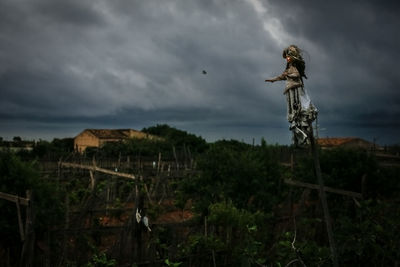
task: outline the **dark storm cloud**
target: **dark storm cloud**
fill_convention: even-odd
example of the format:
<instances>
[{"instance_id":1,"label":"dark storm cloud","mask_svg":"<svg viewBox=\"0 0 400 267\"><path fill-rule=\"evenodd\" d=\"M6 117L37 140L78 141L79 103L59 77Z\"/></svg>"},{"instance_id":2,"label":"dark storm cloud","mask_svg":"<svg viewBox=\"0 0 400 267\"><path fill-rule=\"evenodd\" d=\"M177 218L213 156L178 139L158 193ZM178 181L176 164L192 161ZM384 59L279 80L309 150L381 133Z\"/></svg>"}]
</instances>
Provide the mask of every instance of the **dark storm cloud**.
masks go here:
<instances>
[{"instance_id":1,"label":"dark storm cloud","mask_svg":"<svg viewBox=\"0 0 400 267\"><path fill-rule=\"evenodd\" d=\"M280 1L279 6L275 6L275 12L288 15L283 15L281 21L287 31L294 39L301 38L313 41L319 51L310 51L312 66L325 65L321 70L314 69L309 84L322 93L317 97L316 101L320 102L320 109L332 115L324 114L328 117L337 117L345 124L349 124L349 119L354 125L372 126L376 127L390 125L398 128L398 119L400 115L400 93L398 89L399 82L397 81L398 71L395 65L394 56L400 42L400 38L397 33L400 26L400 22L396 13L400 6L397 1L355 1L345 2L331 1L324 3L317 1ZM325 123L329 124L329 120Z\"/></svg>"},{"instance_id":2,"label":"dark storm cloud","mask_svg":"<svg viewBox=\"0 0 400 267\"><path fill-rule=\"evenodd\" d=\"M102 14L95 10L94 5L95 3L91 1L81 1L75 0L69 1L55 0L43 0L37 2L33 8L33 10L38 12L38 15L41 15L42 19L49 23L64 24L68 24L75 25L79 27L88 26L102 26L104 21L103 20Z\"/></svg>"},{"instance_id":3,"label":"dark storm cloud","mask_svg":"<svg viewBox=\"0 0 400 267\"><path fill-rule=\"evenodd\" d=\"M248 0L192 1L167 0L163 1L23 1L4 0L0 2L0 106L0 135L11 137L15 135L30 137L73 136L85 128L141 128L163 122L204 136L211 139L234 138L247 140L263 136L272 142L289 143L290 139L285 119L286 105L282 90L284 83L264 84L264 79L281 73L285 65L280 53L285 46L295 43L304 49L307 62L307 88L320 111L320 125L327 130L320 135L358 135L367 139L379 135L379 129L395 128L392 135L385 134L383 142L399 142L396 138L400 113L397 71L393 63L393 54L400 42L396 33L400 25L395 12L399 9L397 2L381 4L377 1L273 1Z\"/></svg>"}]
</instances>

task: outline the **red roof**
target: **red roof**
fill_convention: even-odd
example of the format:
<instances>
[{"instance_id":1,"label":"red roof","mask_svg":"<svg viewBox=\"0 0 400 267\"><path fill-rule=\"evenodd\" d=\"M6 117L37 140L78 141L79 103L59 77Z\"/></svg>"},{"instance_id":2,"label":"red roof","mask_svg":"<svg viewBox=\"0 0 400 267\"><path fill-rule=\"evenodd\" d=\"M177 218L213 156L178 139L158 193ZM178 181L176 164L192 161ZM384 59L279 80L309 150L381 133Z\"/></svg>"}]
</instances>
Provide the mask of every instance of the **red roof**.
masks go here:
<instances>
[{"instance_id":1,"label":"red roof","mask_svg":"<svg viewBox=\"0 0 400 267\"><path fill-rule=\"evenodd\" d=\"M85 131L88 131L100 139L110 139L108 138L123 139L128 138L130 137L129 132L135 130L125 129L88 129Z\"/></svg>"},{"instance_id":2,"label":"red roof","mask_svg":"<svg viewBox=\"0 0 400 267\"><path fill-rule=\"evenodd\" d=\"M319 138L317 141L320 146L326 146L324 147L333 146L340 146L345 145L351 143L355 143L360 144L360 143L364 144L368 144L373 145L373 144L367 141L357 137L341 137L339 138Z\"/></svg>"}]
</instances>

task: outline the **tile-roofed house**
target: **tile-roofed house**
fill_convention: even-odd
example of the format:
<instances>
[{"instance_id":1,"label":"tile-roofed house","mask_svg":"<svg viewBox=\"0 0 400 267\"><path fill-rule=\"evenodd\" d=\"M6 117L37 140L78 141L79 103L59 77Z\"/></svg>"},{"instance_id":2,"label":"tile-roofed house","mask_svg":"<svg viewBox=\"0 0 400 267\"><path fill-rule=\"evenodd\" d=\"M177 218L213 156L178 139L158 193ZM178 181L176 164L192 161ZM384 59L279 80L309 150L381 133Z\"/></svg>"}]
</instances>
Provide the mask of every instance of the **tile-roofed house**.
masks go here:
<instances>
[{"instance_id":1,"label":"tile-roofed house","mask_svg":"<svg viewBox=\"0 0 400 267\"><path fill-rule=\"evenodd\" d=\"M332 148L336 147L353 148L359 148L371 150L380 148L375 144L360 138L354 137L341 137L339 138L319 138L317 141L320 147L324 149Z\"/></svg>"},{"instance_id":2,"label":"tile-roofed house","mask_svg":"<svg viewBox=\"0 0 400 267\"><path fill-rule=\"evenodd\" d=\"M74 138L74 147L76 151L82 152L88 147L100 147L104 144L108 142L118 142L126 140L132 138L140 138L157 139L158 137L139 131L131 129L86 129L83 131Z\"/></svg>"}]
</instances>

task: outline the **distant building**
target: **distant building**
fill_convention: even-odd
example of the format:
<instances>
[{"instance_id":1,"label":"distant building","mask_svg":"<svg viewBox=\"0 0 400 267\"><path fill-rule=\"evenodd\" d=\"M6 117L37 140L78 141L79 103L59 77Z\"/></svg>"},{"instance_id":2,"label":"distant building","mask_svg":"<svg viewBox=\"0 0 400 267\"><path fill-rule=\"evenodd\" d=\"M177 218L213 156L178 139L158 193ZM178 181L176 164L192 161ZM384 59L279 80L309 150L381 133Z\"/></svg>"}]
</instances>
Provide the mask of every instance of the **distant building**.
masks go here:
<instances>
[{"instance_id":1,"label":"distant building","mask_svg":"<svg viewBox=\"0 0 400 267\"><path fill-rule=\"evenodd\" d=\"M317 140L318 144L322 149L326 149L339 147L346 148L354 148L370 150L379 150L380 148L379 146L375 144L360 138L354 137L346 137L342 138L320 138Z\"/></svg>"},{"instance_id":2,"label":"distant building","mask_svg":"<svg viewBox=\"0 0 400 267\"><path fill-rule=\"evenodd\" d=\"M35 145L35 142L33 141L26 141L19 139L12 141L5 141L1 140L0 143L0 150L3 151L7 151L18 152L23 150L26 151L32 151Z\"/></svg>"},{"instance_id":3,"label":"distant building","mask_svg":"<svg viewBox=\"0 0 400 267\"><path fill-rule=\"evenodd\" d=\"M142 132L131 129L86 129L83 131L74 138L74 146L75 150L79 152L83 152L88 147L100 147L104 144L110 142L121 142L128 139L133 138L144 139L142 138L153 139L160 139L159 137Z\"/></svg>"}]
</instances>

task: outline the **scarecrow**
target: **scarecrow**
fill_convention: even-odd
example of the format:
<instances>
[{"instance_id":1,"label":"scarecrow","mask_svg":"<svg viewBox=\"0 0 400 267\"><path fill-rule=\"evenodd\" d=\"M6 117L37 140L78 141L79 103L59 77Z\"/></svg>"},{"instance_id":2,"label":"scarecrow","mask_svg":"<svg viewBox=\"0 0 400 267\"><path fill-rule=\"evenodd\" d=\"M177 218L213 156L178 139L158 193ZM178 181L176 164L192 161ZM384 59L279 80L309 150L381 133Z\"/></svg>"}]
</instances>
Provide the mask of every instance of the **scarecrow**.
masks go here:
<instances>
[{"instance_id":1,"label":"scarecrow","mask_svg":"<svg viewBox=\"0 0 400 267\"><path fill-rule=\"evenodd\" d=\"M293 134L293 142L295 146L300 146L309 144L312 131L312 122L317 118L317 110L313 105L304 87L303 77L307 79L305 72L305 62L301 54L301 50L295 45L291 45L284 49L282 56L286 59L287 63L285 71L279 76L265 80L265 82L271 82L286 80L286 84L284 92L287 100L287 118L290 124L289 128Z\"/></svg>"}]
</instances>

